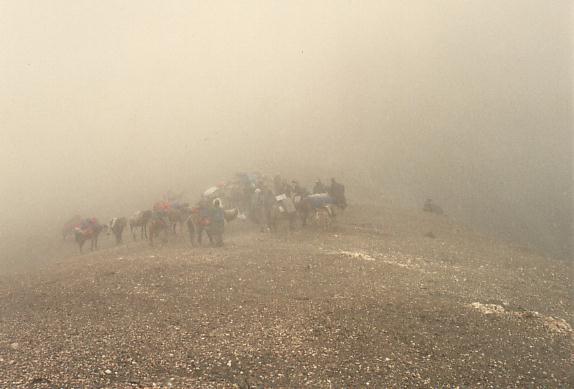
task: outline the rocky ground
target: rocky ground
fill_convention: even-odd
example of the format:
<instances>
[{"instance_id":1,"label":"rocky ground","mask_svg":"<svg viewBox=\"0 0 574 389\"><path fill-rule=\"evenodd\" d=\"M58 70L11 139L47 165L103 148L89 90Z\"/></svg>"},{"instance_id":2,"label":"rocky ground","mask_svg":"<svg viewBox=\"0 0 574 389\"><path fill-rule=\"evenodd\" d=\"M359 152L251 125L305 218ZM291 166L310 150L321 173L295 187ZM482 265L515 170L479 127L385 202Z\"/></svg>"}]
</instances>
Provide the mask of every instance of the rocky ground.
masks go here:
<instances>
[{"instance_id":1,"label":"rocky ground","mask_svg":"<svg viewBox=\"0 0 574 389\"><path fill-rule=\"evenodd\" d=\"M55 258L35 263L32 268L0 275L0 388L39 387L171 387L175 388L248 387L574 387L574 352L571 266L567 262L544 258L532 252L470 232L442 217L412 212L354 206L341 216L334 230L325 234L315 229L274 235L231 224L225 248L191 248L182 238L155 249L140 241L77 256L71 242Z\"/></svg>"}]
</instances>

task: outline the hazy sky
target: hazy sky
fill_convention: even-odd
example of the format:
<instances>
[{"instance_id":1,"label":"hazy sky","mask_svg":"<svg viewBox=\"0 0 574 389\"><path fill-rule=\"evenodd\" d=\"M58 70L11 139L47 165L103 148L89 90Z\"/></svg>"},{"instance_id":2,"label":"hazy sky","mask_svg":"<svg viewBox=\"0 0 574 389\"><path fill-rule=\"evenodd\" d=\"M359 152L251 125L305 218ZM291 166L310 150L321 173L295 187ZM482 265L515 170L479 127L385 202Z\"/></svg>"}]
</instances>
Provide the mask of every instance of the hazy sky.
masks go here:
<instances>
[{"instance_id":1,"label":"hazy sky","mask_svg":"<svg viewBox=\"0 0 574 389\"><path fill-rule=\"evenodd\" d=\"M195 187L242 169L297 172L309 180L319 173L340 176L357 189L398 197L413 207L428 196L436 199L451 213L477 225L503 225L517 234L542 235L548 241L572 238L572 140L573 2L568 0L252 1L161 1L0 0L0 205L7 218L54 213L106 213L141 207L164 190Z\"/></svg>"}]
</instances>

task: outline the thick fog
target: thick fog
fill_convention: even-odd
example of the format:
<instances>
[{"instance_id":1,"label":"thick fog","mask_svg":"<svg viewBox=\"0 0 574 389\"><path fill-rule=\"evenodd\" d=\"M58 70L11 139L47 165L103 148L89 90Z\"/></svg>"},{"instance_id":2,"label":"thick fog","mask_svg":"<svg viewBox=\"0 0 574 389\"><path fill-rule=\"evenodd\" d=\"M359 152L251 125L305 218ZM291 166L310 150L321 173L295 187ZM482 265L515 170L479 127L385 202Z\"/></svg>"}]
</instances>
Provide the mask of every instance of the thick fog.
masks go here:
<instances>
[{"instance_id":1,"label":"thick fog","mask_svg":"<svg viewBox=\"0 0 574 389\"><path fill-rule=\"evenodd\" d=\"M500 238L512 240L555 256L567 257L571 252L573 205L573 23L574 13L571 0L311 1L24 1L0 1L0 209L2 237L16 230L46 228L58 239L61 222L75 214L105 218L151 206L166 190L183 191L193 201L201 190L240 171L259 171L299 179L308 185L318 176L326 180L334 175L347 185L350 201L419 209L427 196L437 201L451 218Z\"/></svg>"}]
</instances>

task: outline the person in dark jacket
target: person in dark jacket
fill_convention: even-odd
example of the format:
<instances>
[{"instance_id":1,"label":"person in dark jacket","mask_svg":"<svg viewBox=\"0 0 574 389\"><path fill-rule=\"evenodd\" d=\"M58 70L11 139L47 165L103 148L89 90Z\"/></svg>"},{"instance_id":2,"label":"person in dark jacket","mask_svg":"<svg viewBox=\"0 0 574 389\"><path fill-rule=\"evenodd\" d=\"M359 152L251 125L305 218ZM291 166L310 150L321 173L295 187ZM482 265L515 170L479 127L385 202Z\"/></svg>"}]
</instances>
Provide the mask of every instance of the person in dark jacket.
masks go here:
<instances>
[{"instance_id":1,"label":"person in dark jacket","mask_svg":"<svg viewBox=\"0 0 574 389\"><path fill-rule=\"evenodd\" d=\"M345 209L347 205L346 200L345 193L345 189L344 185L341 184L336 181L334 177L331 180L331 185L329 189L329 195L333 197L334 198L336 203L341 209Z\"/></svg>"}]
</instances>

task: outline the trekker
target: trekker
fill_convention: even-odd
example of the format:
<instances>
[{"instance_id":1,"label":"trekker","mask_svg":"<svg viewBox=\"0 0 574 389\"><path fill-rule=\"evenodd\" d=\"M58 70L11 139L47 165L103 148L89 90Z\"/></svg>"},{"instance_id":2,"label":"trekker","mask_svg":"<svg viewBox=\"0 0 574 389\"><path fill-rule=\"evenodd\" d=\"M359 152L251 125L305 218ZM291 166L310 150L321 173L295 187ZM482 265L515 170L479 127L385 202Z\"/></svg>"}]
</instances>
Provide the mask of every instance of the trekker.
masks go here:
<instances>
[{"instance_id":1,"label":"trekker","mask_svg":"<svg viewBox=\"0 0 574 389\"><path fill-rule=\"evenodd\" d=\"M211 222L209 226L209 230L214 241L214 245L217 247L223 246L223 237L225 221L225 214L222 208L220 199L215 199L213 202L213 206L211 210Z\"/></svg>"},{"instance_id":2,"label":"trekker","mask_svg":"<svg viewBox=\"0 0 574 389\"><path fill-rule=\"evenodd\" d=\"M340 208L345 209L347 205L345 195L345 189L344 185L341 184L336 181L335 178L331 178L331 185L329 189L329 195L333 197L334 198L336 203Z\"/></svg>"},{"instance_id":3,"label":"trekker","mask_svg":"<svg viewBox=\"0 0 574 389\"><path fill-rule=\"evenodd\" d=\"M272 190L267 186L263 186L262 188L263 201L264 217L264 221L265 229L268 230L270 229L271 215L273 207L276 203L276 199L274 194Z\"/></svg>"},{"instance_id":4,"label":"trekker","mask_svg":"<svg viewBox=\"0 0 574 389\"><path fill-rule=\"evenodd\" d=\"M255 190L252 196L251 203L251 216L254 222L260 225L261 232L264 232L266 227L266 222L264 202L264 194L262 190L258 186Z\"/></svg>"}]
</instances>

